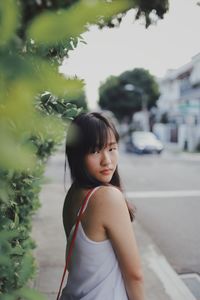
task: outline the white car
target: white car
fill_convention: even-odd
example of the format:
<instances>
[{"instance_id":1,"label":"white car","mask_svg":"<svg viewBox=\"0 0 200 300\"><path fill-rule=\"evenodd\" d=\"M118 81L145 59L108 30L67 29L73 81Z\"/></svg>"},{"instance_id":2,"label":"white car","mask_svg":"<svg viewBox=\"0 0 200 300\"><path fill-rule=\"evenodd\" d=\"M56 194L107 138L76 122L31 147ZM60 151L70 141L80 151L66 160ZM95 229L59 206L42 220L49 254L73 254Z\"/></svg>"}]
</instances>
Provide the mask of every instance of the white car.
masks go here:
<instances>
[{"instance_id":1,"label":"white car","mask_svg":"<svg viewBox=\"0 0 200 300\"><path fill-rule=\"evenodd\" d=\"M159 154L163 151L163 147L164 148L162 144L155 135L151 132L139 131L134 131L131 136L130 141L126 143L126 150L127 152L131 152L141 154L157 153Z\"/></svg>"}]
</instances>

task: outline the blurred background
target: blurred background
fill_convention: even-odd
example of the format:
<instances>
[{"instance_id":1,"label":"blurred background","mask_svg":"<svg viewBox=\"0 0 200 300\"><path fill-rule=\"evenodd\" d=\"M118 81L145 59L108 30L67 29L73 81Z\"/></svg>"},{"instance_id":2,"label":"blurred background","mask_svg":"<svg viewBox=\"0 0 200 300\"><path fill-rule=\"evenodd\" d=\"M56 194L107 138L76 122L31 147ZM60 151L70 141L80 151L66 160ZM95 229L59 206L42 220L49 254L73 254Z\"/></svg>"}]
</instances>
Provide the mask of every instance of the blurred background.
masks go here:
<instances>
[{"instance_id":1,"label":"blurred background","mask_svg":"<svg viewBox=\"0 0 200 300\"><path fill-rule=\"evenodd\" d=\"M82 35L87 44L80 44L75 51L69 52L68 58L64 60L60 70L66 74L72 74L84 79L88 106L91 110L104 109L110 109L120 121L121 130L125 131L127 125L139 129L153 131L163 143L176 143L180 149L194 151L199 149L200 135L199 129L200 117L200 91L199 87L200 75L200 45L197 35L197 30L200 26L200 11L197 1L180 0L172 0L168 2L170 8L163 20L154 20L154 24L146 30L143 20L133 20L136 13L135 9L130 10L117 28L104 28L100 30L97 26L92 26L89 31ZM146 85L145 76L145 71L152 75L155 95L150 96L150 92ZM122 116L118 116L114 106L118 106L117 110L122 112ZM141 75L134 74L134 69L140 69ZM117 95L113 95L113 90L119 89ZM122 75L128 70L130 74ZM139 80L137 76L142 76ZM109 104L113 102L118 104Z\"/></svg>"},{"instance_id":2,"label":"blurred background","mask_svg":"<svg viewBox=\"0 0 200 300\"><path fill-rule=\"evenodd\" d=\"M73 118L83 111L101 111L114 120L121 137L119 165L124 191L128 200L137 206L137 221L159 248L177 275L187 286L196 299L200 299L200 237L199 233L200 189L199 181L200 175L200 44L198 36L200 25L200 2L196 0L117 0L110 1L66 0L8 0L0 2L0 205L0 300L17 300L21 299L34 300L45 299L44 294L50 299L55 299L60 277L63 267L65 243L61 217L61 210L66 191L63 184L64 170L64 143L69 124ZM157 299L152 293L154 286L146 257L151 257L151 250L147 256L145 251L141 252L148 280L148 299ZM70 174L67 168L65 186L70 187ZM156 297L160 300L172 300L165 295ZM144 242L144 236L139 235L137 240Z\"/></svg>"}]
</instances>

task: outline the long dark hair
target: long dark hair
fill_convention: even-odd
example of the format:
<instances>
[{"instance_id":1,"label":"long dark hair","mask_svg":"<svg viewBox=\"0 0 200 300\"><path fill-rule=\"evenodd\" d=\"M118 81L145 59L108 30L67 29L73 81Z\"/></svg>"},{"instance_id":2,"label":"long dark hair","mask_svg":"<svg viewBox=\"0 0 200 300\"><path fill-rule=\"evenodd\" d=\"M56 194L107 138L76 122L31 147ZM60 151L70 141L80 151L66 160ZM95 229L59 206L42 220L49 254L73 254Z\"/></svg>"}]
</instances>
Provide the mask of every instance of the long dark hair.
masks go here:
<instances>
[{"instance_id":1,"label":"long dark hair","mask_svg":"<svg viewBox=\"0 0 200 300\"><path fill-rule=\"evenodd\" d=\"M89 175L84 165L84 161L85 155L94 151L97 149L100 150L107 144L109 131L110 130L112 131L118 144L119 140L119 135L112 121L107 118L100 113L96 112L90 113L82 113L75 118L71 123L69 128L66 140L65 153L65 173L66 171L66 157L70 168L72 182L83 188L90 188L104 184L96 179ZM121 189L120 176L119 178L118 169L117 167L109 183Z\"/></svg>"}]
</instances>

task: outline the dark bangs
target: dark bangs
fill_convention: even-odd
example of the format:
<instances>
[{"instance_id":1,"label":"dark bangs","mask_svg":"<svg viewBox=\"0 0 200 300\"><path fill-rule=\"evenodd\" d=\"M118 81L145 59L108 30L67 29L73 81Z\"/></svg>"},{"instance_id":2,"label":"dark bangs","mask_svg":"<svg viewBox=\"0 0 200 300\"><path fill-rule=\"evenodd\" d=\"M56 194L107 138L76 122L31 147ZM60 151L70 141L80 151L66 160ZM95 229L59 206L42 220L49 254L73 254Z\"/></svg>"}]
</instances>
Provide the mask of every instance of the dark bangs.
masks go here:
<instances>
[{"instance_id":1,"label":"dark bangs","mask_svg":"<svg viewBox=\"0 0 200 300\"><path fill-rule=\"evenodd\" d=\"M92 117L88 120L88 124L86 121L83 128L82 126L83 136L83 148L84 146L83 153L85 155L94 152L97 150L101 150L102 149L107 145L110 133L110 129L112 131L115 137L117 144L119 140L119 136L113 124L103 117L102 115L98 114L98 119L94 112Z\"/></svg>"},{"instance_id":2,"label":"dark bangs","mask_svg":"<svg viewBox=\"0 0 200 300\"><path fill-rule=\"evenodd\" d=\"M84 162L85 156L90 153L100 150L107 145L108 140L111 129L113 133L117 143L119 140L119 135L115 128L114 124L102 115L99 113L84 113L77 116L72 122L71 126L68 130L67 138L66 143L66 154L70 168L72 181L83 187L92 187L97 186L102 184L96 180L89 175L85 167ZM65 165L66 168L66 162Z\"/></svg>"}]
</instances>

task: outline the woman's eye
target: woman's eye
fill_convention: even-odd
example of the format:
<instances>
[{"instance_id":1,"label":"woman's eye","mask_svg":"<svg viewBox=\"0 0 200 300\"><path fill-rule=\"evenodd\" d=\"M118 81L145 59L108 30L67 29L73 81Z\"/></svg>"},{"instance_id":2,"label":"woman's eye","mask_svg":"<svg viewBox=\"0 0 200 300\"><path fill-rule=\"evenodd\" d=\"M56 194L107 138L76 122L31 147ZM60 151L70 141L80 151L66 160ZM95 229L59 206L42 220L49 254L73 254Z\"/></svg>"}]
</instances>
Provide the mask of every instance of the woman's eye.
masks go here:
<instances>
[{"instance_id":1,"label":"woman's eye","mask_svg":"<svg viewBox=\"0 0 200 300\"><path fill-rule=\"evenodd\" d=\"M99 154L100 152L100 150L95 150L91 153L95 154Z\"/></svg>"},{"instance_id":2,"label":"woman's eye","mask_svg":"<svg viewBox=\"0 0 200 300\"><path fill-rule=\"evenodd\" d=\"M118 149L116 148L112 147L114 148L110 148L109 151L112 151Z\"/></svg>"}]
</instances>

